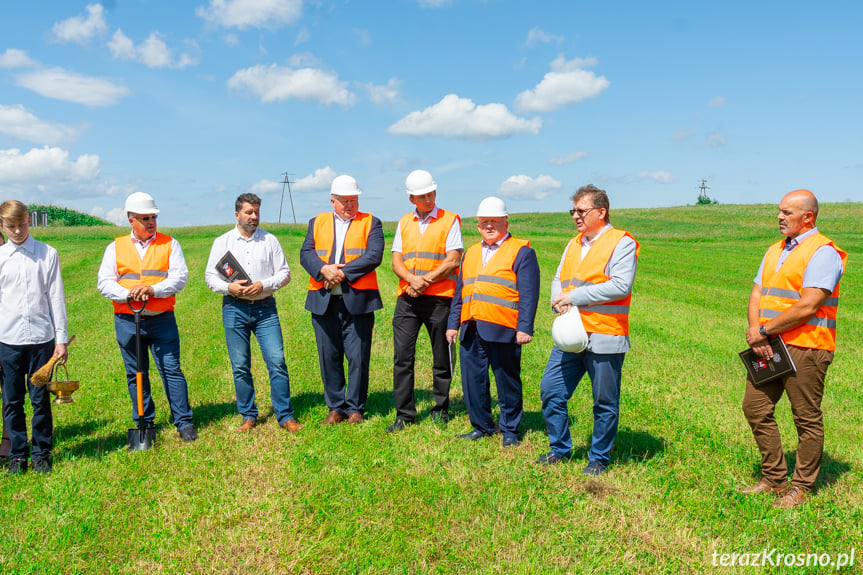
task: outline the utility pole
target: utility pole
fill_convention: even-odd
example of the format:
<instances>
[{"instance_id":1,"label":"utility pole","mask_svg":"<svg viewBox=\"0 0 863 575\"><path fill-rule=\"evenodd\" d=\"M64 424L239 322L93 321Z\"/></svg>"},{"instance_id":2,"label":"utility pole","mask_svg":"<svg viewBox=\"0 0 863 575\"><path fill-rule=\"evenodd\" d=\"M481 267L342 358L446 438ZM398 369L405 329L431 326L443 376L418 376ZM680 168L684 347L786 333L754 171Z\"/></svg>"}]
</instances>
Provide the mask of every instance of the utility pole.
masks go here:
<instances>
[{"instance_id":1,"label":"utility pole","mask_svg":"<svg viewBox=\"0 0 863 575\"><path fill-rule=\"evenodd\" d=\"M289 174L286 172L282 174L284 177L283 184L283 188L280 205L279 218L279 223L281 223L282 213L282 208L284 200L284 194L286 185L288 191L292 212L294 225L297 223L294 208L290 186Z\"/></svg>"},{"instance_id":2,"label":"utility pole","mask_svg":"<svg viewBox=\"0 0 863 575\"><path fill-rule=\"evenodd\" d=\"M706 179L701 179L701 183L699 187L700 192L698 199L698 204L708 204L712 203L711 200L707 194L707 190L711 188L706 186Z\"/></svg>"}]
</instances>

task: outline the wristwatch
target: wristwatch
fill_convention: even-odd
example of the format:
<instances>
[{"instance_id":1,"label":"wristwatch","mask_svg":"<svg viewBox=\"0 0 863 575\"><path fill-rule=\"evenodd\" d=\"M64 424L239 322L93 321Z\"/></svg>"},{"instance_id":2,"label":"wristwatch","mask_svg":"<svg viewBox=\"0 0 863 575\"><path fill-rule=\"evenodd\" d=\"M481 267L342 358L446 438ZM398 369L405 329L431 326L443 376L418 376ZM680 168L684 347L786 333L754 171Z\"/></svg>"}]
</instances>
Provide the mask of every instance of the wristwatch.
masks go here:
<instances>
[{"instance_id":1,"label":"wristwatch","mask_svg":"<svg viewBox=\"0 0 863 575\"><path fill-rule=\"evenodd\" d=\"M760 335L764 337L764 338L768 338L769 336L766 331L765 326L764 324L760 325L759 330Z\"/></svg>"}]
</instances>

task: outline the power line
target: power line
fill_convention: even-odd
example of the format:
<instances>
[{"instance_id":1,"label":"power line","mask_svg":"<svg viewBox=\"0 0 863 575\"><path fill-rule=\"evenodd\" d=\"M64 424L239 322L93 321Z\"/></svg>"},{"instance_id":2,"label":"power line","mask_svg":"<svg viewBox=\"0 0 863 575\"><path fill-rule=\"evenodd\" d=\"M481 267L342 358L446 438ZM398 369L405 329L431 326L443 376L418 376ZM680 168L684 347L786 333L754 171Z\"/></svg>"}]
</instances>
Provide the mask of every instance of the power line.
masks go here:
<instances>
[{"instance_id":1,"label":"power line","mask_svg":"<svg viewBox=\"0 0 863 575\"><path fill-rule=\"evenodd\" d=\"M297 223L296 218L290 185L292 183L289 179L289 173L286 172L282 174L284 176L282 193L280 205L279 218L279 223L281 223L282 213L282 208L284 200L284 195L285 189L287 186L292 212L294 225Z\"/></svg>"}]
</instances>

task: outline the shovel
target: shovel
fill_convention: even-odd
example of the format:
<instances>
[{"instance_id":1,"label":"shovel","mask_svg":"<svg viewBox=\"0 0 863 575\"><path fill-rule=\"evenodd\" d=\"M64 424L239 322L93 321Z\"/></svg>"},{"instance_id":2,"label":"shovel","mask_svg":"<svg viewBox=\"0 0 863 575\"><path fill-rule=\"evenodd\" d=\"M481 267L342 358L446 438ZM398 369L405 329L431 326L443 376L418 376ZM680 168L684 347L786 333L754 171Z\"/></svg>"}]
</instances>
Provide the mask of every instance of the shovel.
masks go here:
<instances>
[{"instance_id":1,"label":"shovel","mask_svg":"<svg viewBox=\"0 0 863 575\"><path fill-rule=\"evenodd\" d=\"M134 307L131 299L127 303L134 316L136 335L136 384L138 419L137 428L128 430L127 437L128 451L144 451L154 446L156 442L156 430L152 425L146 426L144 415L142 380L142 358L140 322L140 316L146 305L145 301L140 302L140 307Z\"/></svg>"}]
</instances>

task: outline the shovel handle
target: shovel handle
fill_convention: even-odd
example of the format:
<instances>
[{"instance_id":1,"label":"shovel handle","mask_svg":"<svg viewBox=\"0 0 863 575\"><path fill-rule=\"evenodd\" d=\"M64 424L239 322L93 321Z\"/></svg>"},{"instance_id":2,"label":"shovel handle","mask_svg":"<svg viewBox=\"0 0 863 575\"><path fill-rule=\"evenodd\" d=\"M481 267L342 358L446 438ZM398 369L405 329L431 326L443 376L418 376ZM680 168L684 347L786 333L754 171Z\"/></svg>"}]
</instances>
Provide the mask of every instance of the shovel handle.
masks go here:
<instances>
[{"instance_id":1,"label":"shovel handle","mask_svg":"<svg viewBox=\"0 0 863 575\"><path fill-rule=\"evenodd\" d=\"M137 314L141 312L145 309L147 301L141 301L136 303L140 303L140 307L134 307L132 299L127 299L126 303L131 311L135 314Z\"/></svg>"},{"instance_id":2,"label":"shovel handle","mask_svg":"<svg viewBox=\"0 0 863 575\"><path fill-rule=\"evenodd\" d=\"M136 385L137 405L139 418L143 426L144 410L143 402L142 379L142 374L140 371L136 373Z\"/></svg>"}]
</instances>

